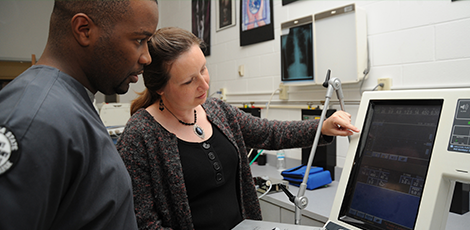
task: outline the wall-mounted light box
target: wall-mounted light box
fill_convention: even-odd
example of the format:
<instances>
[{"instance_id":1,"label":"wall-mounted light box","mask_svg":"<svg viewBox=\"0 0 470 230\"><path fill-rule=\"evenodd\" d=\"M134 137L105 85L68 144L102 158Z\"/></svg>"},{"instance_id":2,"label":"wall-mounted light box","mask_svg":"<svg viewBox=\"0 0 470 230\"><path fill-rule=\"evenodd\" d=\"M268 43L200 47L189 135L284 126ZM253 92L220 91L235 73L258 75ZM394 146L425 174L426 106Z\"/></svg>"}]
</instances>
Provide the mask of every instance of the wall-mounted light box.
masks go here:
<instances>
[{"instance_id":1,"label":"wall-mounted light box","mask_svg":"<svg viewBox=\"0 0 470 230\"><path fill-rule=\"evenodd\" d=\"M322 12L314 15L315 27L315 74L317 77L315 82L321 84L324 80L328 69L330 69L332 78L337 77L343 83L357 83L363 79L368 68L367 24L365 11L358 8L353 4Z\"/></svg>"},{"instance_id":2,"label":"wall-mounted light box","mask_svg":"<svg viewBox=\"0 0 470 230\"><path fill-rule=\"evenodd\" d=\"M368 70L368 57L367 34L366 15L364 11L356 7L354 4L344 6L340 7L305 17L285 22L281 24L281 79L283 83L290 85L312 85L322 84L326 76L327 70L331 69L331 78L336 77L340 79L342 83L356 83L361 81Z\"/></svg>"}]
</instances>

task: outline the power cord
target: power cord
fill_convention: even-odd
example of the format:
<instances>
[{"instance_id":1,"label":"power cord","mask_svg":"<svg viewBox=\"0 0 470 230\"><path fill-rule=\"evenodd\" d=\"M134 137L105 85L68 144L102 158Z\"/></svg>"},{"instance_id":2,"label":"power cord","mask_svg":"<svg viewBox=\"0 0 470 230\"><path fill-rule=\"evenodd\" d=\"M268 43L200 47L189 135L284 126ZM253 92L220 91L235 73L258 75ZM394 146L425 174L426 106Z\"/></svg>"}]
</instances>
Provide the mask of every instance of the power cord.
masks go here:
<instances>
[{"instance_id":1,"label":"power cord","mask_svg":"<svg viewBox=\"0 0 470 230\"><path fill-rule=\"evenodd\" d=\"M382 87L383 88L384 87L384 83L379 83L379 84L375 86L372 90L373 91L377 90L378 87Z\"/></svg>"},{"instance_id":2,"label":"power cord","mask_svg":"<svg viewBox=\"0 0 470 230\"><path fill-rule=\"evenodd\" d=\"M250 149L249 154L248 152L247 158L251 158L250 157L253 151L253 149Z\"/></svg>"},{"instance_id":3,"label":"power cord","mask_svg":"<svg viewBox=\"0 0 470 230\"><path fill-rule=\"evenodd\" d=\"M361 81L361 83L359 87L359 92L362 97L363 90L362 92L362 87L365 80L370 72L371 66L370 62L369 47L369 42L367 42L367 54L368 52L367 59L367 66L365 70L363 72L364 75ZM374 89L375 91L375 88Z\"/></svg>"},{"instance_id":4,"label":"power cord","mask_svg":"<svg viewBox=\"0 0 470 230\"><path fill-rule=\"evenodd\" d=\"M279 88L277 89L272 93L270 98L267 104L266 109L266 120L268 117L269 111L269 107L273 97L276 92L282 90ZM264 150L261 149L260 153L259 151L258 153L253 159L250 163L250 165L252 165L254 161L255 161ZM253 150L254 149L251 149L248 155L248 159L249 158Z\"/></svg>"},{"instance_id":5,"label":"power cord","mask_svg":"<svg viewBox=\"0 0 470 230\"><path fill-rule=\"evenodd\" d=\"M267 104L266 109L266 119L268 119L269 109L270 104L274 95L276 92L282 90L279 88L277 89L272 93L270 98ZM254 158L250 163L250 165L255 161L264 150L261 150ZM271 187L267 190L269 191L271 188ZM249 155L251 155L251 150L250 153ZM265 195L265 194L261 196L261 197Z\"/></svg>"},{"instance_id":6,"label":"power cord","mask_svg":"<svg viewBox=\"0 0 470 230\"><path fill-rule=\"evenodd\" d=\"M215 94L221 94L223 93L219 90L220 91L217 91L211 94L209 97L211 97Z\"/></svg>"},{"instance_id":7,"label":"power cord","mask_svg":"<svg viewBox=\"0 0 470 230\"><path fill-rule=\"evenodd\" d=\"M256 162L256 160L264 150L262 148L261 151L258 152L258 153L253 159L250 163L249 165L251 166L252 165L255 160ZM251 149L249 154L250 156L253 149ZM249 156L248 157L249 159Z\"/></svg>"},{"instance_id":8,"label":"power cord","mask_svg":"<svg viewBox=\"0 0 470 230\"><path fill-rule=\"evenodd\" d=\"M274 95L276 92L282 90L279 88L274 91L273 92L267 104L266 109L266 120L268 117L270 104Z\"/></svg>"},{"instance_id":9,"label":"power cord","mask_svg":"<svg viewBox=\"0 0 470 230\"><path fill-rule=\"evenodd\" d=\"M272 184L271 181L267 180L266 183L267 186L269 186L265 193L264 193L258 197L258 199L262 198L264 196L269 193L272 188Z\"/></svg>"}]
</instances>

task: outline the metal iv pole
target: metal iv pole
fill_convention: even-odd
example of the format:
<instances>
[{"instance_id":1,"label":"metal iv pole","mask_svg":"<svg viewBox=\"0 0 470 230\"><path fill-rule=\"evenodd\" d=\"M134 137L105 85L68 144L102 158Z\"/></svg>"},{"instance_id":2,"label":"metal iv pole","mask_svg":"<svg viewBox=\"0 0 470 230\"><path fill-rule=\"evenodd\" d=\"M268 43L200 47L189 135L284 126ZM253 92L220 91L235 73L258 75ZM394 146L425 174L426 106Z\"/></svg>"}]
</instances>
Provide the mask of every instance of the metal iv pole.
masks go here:
<instances>
[{"instance_id":1,"label":"metal iv pole","mask_svg":"<svg viewBox=\"0 0 470 230\"><path fill-rule=\"evenodd\" d=\"M330 75L331 71L328 69L326 78L323 86L328 88L326 94L326 98L323 111L322 111L320 119L314 140L308 160L307 166L303 180L299 188L298 193L296 197L291 194L283 185L281 188L286 194L289 198L289 200L295 204L295 224L300 225L301 211L307 207L308 203L308 199L304 196L306 191L309 174L318 144L324 119L325 119L328 106L334 90L335 91L338 99L339 99L341 110L345 111L344 109L343 94L340 81L338 78L334 78L330 79Z\"/></svg>"}]
</instances>

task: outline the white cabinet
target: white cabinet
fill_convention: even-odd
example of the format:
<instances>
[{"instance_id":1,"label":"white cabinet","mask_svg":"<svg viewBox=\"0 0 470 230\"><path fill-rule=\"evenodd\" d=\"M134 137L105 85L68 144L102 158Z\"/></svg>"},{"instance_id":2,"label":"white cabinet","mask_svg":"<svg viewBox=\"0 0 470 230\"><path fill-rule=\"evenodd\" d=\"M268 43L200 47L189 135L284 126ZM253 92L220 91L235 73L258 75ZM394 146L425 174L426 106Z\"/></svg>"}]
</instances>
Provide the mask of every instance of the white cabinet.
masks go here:
<instances>
[{"instance_id":1,"label":"white cabinet","mask_svg":"<svg viewBox=\"0 0 470 230\"><path fill-rule=\"evenodd\" d=\"M272 202L268 201L263 197L260 201L261 210L264 221L268 221L282 223L295 224L295 210L293 204L286 205L284 204L280 204L277 202ZM325 224L326 220L317 220L321 218L312 217L309 212L304 210L302 213L301 221L301 225L313 226L317 227L321 227Z\"/></svg>"}]
</instances>

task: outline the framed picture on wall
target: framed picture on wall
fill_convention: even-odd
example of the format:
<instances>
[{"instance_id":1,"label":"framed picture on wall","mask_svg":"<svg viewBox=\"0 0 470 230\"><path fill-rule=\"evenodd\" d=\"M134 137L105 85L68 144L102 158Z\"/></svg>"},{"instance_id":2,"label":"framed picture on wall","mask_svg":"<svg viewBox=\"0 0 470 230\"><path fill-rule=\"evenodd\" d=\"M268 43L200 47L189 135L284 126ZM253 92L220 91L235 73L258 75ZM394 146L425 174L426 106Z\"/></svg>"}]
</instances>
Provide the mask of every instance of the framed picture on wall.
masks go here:
<instances>
[{"instance_id":1,"label":"framed picture on wall","mask_svg":"<svg viewBox=\"0 0 470 230\"><path fill-rule=\"evenodd\" d=\"M286 5L296 1L298 0L282 0L282 5Z\"/></svg>"},{"instance_id":2,"label":"framed picture on wall","mask_svg":"<svg viewBox=\"0 0 470 230\"><path fill-rule=\"evenodd\" d=\"M240 46L244 46L274 39L274 32L273 9L273 0L240 0Z\"/></svg>"},{"instance_id":3,"label":"framed picture on wall","mask_svg":"<svg viewBox=\"0 0 470 230\"><path fill-rule=\"evenodd\" d=\"M235 0L216 0L216 31L219 31L236 25L235 8Z\"/></svg>"},{"instance_id":4,"label":"framed picture on wall","mask_svg":"<svg viewBox=\"0 0 470 230\"><path fill-rule=\"evenodd\" d=\"M210 30L211 32L210 23L210 12L211 0L192 0L192 33L196 35L199 38L205 43L206 47L203 51L205 56L210 56Z\"/></svg>"}]
</instances>

